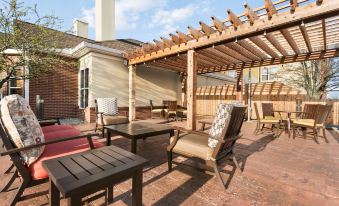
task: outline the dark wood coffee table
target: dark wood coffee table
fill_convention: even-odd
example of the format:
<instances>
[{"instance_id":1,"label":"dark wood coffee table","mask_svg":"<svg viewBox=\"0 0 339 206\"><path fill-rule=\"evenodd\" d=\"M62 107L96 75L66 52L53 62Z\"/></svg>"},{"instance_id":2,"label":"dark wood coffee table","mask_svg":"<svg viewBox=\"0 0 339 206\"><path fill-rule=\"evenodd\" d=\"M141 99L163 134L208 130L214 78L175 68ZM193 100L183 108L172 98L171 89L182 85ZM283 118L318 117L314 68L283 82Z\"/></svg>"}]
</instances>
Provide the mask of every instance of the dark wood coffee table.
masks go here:
<instances>
[{"instance_id":1,"label":"dark wood coffee table","mask_svg":"<svg viewBox=\"0 0 339 206\"><path fill-rule=\"evenodd\" d=\"M124 150L114 146L109 146L100 148L49 160L43 161L42 165L48 173L50 181L50 205L60 205L60 193L66 198L68 198L68 205L77 206L82 204L82 198L97 192L104 189L106 192L108 202L113 202L113 185L132 177L132 205L142 205L142 174L143 168L148 162L148 160Z\"/></svg>"},{"instance_id":2,"label":"dark wood coffee table","mask_svg":"<svg viewBox=\"0 0 339 206\"><path fill-rule=\"evenodd\" d=\"M174 134L174 129L171 127L167 125L156 124L152 123L142 122L138 122L134 123L124 124L105 126L105 130L106 128L108 133L107 138L107 145L111 145L110 137L111 139L111 134L120 135L125 137L131 139L132 142L131 147L131 151L132 153L136 153L137 141L139 139L144 139L148 137L164 134L169 134L171 138Z\"/></svg>"}]
</instances>

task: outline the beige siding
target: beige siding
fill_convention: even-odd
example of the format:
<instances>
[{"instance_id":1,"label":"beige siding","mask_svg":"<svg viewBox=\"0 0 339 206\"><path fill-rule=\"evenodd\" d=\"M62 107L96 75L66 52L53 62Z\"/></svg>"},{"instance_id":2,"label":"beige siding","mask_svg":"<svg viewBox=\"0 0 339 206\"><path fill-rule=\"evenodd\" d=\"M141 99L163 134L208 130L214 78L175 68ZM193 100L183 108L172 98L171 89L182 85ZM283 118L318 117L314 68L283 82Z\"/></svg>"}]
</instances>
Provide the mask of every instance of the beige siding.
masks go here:
<instances>
[{"instance_id":1,"label":"beige siding","mask_svg":"<svg viewBox=\"0 0 339 206\"><path fill-rule=\"evenodd\" d=\"M92 53L90 75L90 93L89 106L94 107L94 99L100 97L118 97L118 107L128 107L128 71L127 66L124 65L122 59L105 55L97 54ZM177 73L157 69L142 67L138 66L136 71L137 75L136 92L136 106L149 106L149 100L153 100L154 104L160 104L164 100L178 100L180 103L180 79Z\"/></svg>"}]
</instances>

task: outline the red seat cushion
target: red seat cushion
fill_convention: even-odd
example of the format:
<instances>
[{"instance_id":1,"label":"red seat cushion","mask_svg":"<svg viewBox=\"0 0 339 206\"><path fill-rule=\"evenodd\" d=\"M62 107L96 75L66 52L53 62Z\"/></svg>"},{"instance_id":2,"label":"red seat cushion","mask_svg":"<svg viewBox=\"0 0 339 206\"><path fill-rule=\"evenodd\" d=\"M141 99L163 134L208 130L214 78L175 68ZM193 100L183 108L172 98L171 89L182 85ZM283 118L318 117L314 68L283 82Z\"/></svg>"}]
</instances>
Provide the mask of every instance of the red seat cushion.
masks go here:
<instances>
[{"instance_id":1,"label":"red seat cushion","mask_svg":"<svg viewBox=\"0 0 339 206\"><path fill-rule=\"evenodd\" d=\"M69 125L52 125L50 126L46 126L42 127L42 130L44 134L46 140L51 139L63 137L67 137L62 133L67 133L67 135L71 133L75 136L81 134L81 132L73 127Z\"/></svg>"},{"instance_id":2,"label":"red seat cushion","mask_svg":"<svg viewBox=\"0 0 339 206\"><path fill-rule=\"evenodd\" d=\"M43 179L48 177L47 172L43 169L42 165L42 161L59 157L63 156L77 153L89 150L89 146L88 143L87 138L82 138L80 139L66 141L49 145L45 147L44 151L38 160L30 165L29 170L32 177L35 180ZM56 128L53 126L59 126L60 129L65 125L53 125L51 130L48 133L46 128L44 133L46 140L55 138L59 138L75 136L82 134L80 131L74 128L69 126L64 128L63 130L52 130ZM93 141L95 148L105 146L104 144L96 140Z\"/></svg>"}]
</instances>

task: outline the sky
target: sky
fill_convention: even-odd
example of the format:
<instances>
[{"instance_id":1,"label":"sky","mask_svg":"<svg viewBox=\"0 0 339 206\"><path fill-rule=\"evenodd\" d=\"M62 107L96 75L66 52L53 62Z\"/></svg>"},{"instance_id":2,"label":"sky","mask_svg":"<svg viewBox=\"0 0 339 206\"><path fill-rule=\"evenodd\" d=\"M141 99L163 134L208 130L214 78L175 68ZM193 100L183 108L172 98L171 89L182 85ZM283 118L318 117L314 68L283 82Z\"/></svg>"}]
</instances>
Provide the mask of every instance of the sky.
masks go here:
<instances>
[{"instance_id":1,"label":"sky","mask_svg":"<svg viewBox=\"0 0 339 206\"><path fill-rule=\"evenodd\" d=\"M143 0L116 0L116 37L121 39L132 38L145 42L150 41L161 36L168 37L168 34L177 30L186 32L188 25L195 27L199 26L198 22L202 21L208 24L211 23L211 16L215 16L222 20L227 18L227 9L231 9L234 13L239 14L243 13L244 9L243 5L245 1L233 0ZM36 4L40 15L54 14L63 20L62 26L62 30L66 31L70 31L72 27L72 22L75 18L89 22L89 37L95 40L95 0L21 0L25 4L31 6ZM263 6L263 0L248 0L249 5L253 8Z\"/></svg>"}]
</instances>

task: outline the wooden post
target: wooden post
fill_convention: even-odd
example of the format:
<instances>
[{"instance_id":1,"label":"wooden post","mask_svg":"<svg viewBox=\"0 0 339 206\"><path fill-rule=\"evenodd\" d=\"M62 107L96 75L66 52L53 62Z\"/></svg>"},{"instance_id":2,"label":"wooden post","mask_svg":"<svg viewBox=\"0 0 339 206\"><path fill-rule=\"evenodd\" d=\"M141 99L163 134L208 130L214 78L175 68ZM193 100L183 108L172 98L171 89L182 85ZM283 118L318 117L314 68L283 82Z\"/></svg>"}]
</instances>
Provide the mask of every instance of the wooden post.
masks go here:
<instances>
[{"instance_id":1,"label":"wooden post","mask_svg":"<svg viewBox=\"0 0 339 206\"><path fill-rule=\"evenodd\" d=\"M187 61L187 129L192 130L196 130L196 100L197 80L197 58L196 54L194 50L188 50Z\"/></svg>"},{"instance_id":2,"label":"wooden post","mask_svg":"<svg viewBox=\"0 0 339 206\"><path fill-rule=\"evenodd\" d=\"M136 67L133 65L129 65L129 101L129 120L130 122L135 120L135 114L136 108L135 110L136 98L136 87L135 89L136 81Z\"/></svg>"},{"instance_id":3,"label":"wooden post","mask_svg":"<svg viewBox=\"0 0 339 206\"><path fill-rule=\"evenodd\" d=\"M243 102L243 82L242 78L243 76L243 68L239 70L237 70L237 77L236 92L236 101Z\"/></svg>"}]
</instances>

